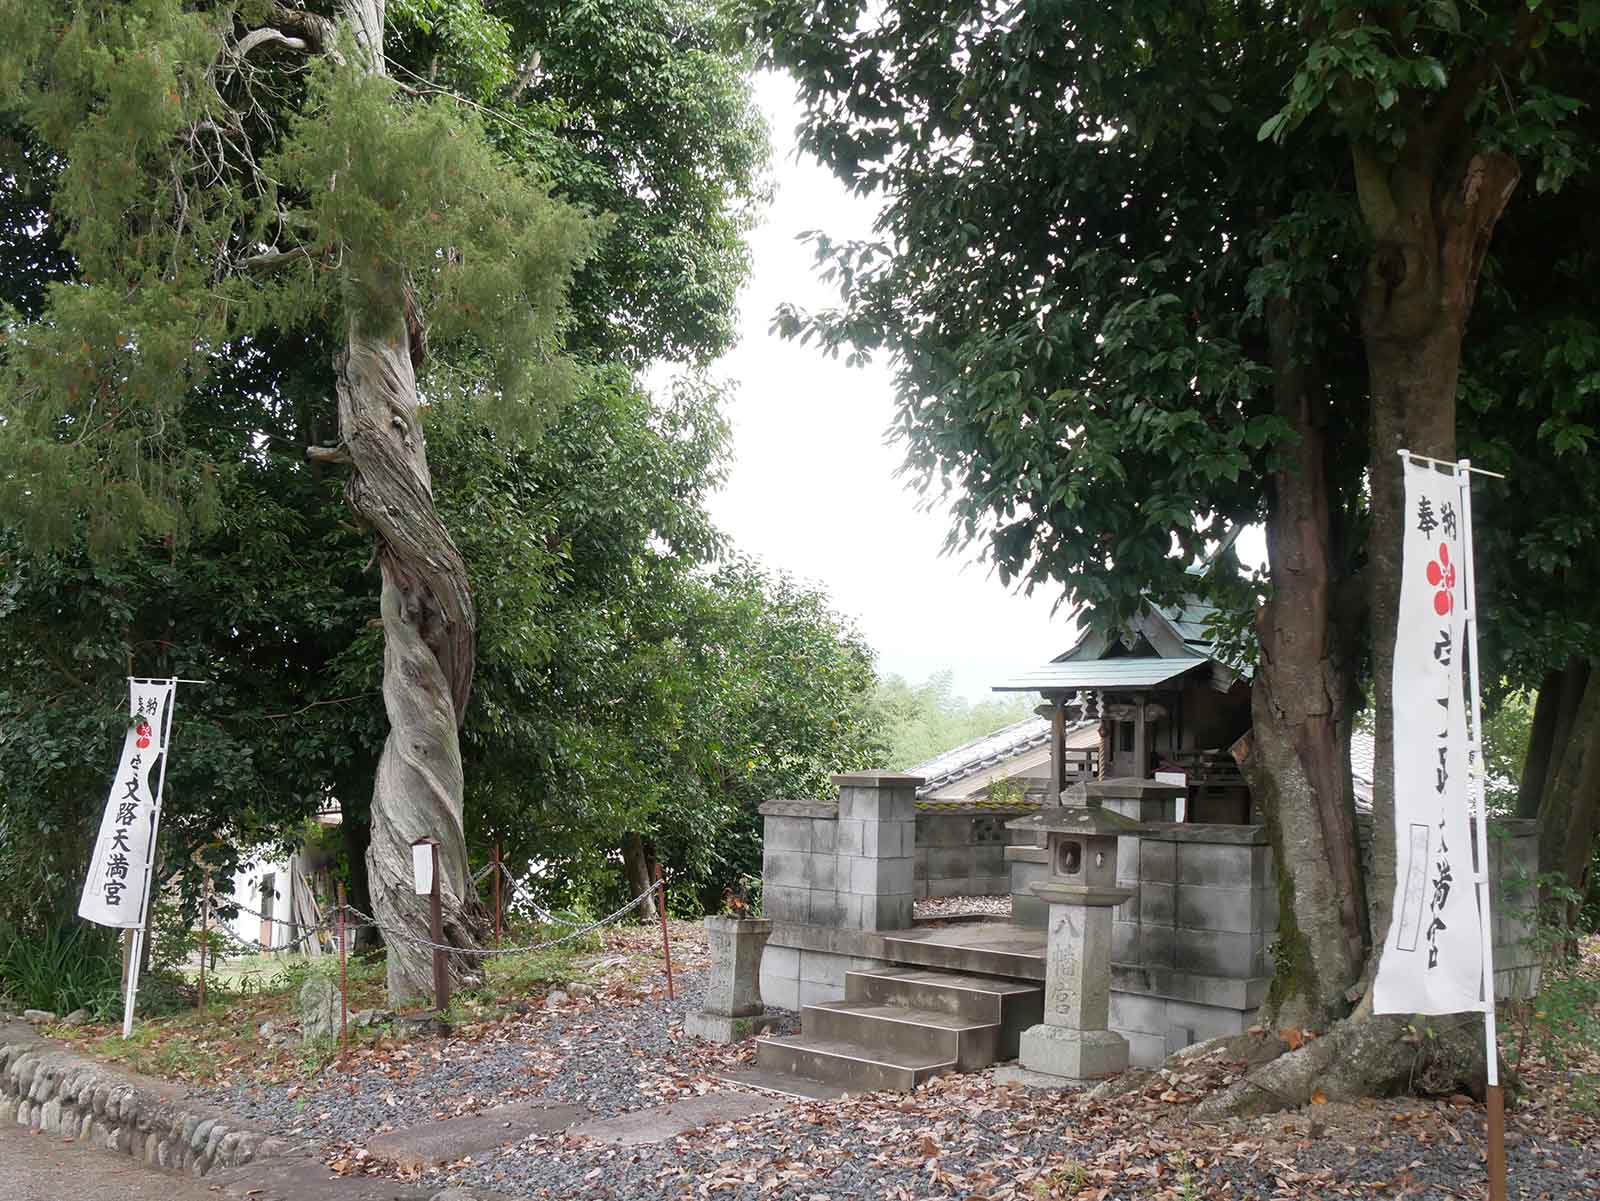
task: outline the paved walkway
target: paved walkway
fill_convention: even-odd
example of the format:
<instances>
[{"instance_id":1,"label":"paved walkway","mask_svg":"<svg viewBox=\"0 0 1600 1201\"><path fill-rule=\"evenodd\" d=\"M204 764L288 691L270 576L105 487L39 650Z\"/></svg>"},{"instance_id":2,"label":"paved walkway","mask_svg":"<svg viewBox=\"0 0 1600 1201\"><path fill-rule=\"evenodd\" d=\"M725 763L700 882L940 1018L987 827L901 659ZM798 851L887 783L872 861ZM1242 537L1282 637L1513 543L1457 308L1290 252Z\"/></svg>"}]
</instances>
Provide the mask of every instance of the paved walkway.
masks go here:
<instances>
[{"instance_id":1,"label":"paved walkway","mask_svg":"<svg viewBox=\"0 0 1600 1201\"><path fill-rule=\"evenodd\" d=\"M218 1191L199 1180L146 1167L130 1159L47 1134L34 1134L15 1124L0 1125L0 1201L72 1201L95 1198L122 1201L218 1201Z\"/></svg>"}]
</instances>

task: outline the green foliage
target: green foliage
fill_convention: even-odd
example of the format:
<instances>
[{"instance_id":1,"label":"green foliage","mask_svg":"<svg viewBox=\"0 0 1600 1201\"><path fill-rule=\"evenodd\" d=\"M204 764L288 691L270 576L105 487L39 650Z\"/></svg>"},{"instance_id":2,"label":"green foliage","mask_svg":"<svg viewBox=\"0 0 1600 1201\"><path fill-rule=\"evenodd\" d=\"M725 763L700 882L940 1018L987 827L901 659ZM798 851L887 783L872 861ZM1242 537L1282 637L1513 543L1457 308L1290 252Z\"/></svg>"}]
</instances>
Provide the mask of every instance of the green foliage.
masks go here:
<instances>
[{"instance_id":1,"label":"green foliage","mask_svg":"<svg viewBox=\"0 0 1600 1201\"><path fill-rule=\"evenodd\" d=\"M915 687L898 675L887 676L878 686L876 702L884 714L887 749L884 765L890 770L903 771L930 758L1030 716L1036 702L1029 695L974 703L953 694L953 673L944 670L931 676L926 682Z\"/></svg>"},{"instance_id":2,"label":"green foliage","mask_svg":"<svg viewBox=\"0 0 1600 1201\"><path fill-rule=\"evenodd\" d=\"M741 235L761 197L767 147L739 53L726 48L714 7L674 2L486 9L478 0L394 0L388 6L390 84L268 43L237 57L237 38L268 6L224 6L109 2L19 9L0 57L8 98L0 114L0 296L9 305L0 398L5 518L0 528L0 867L0 909L32 931L70 914L122 723L124 675L171 673L212 682L181 690L161 849L196 914L200 857L223 878L246 848L290 842L307 815L332 796L359 828L384 731L369 542L349 525L338 476L304 461L304 446L333 441L331 360L352 314L401 297L427 327L428 437L438 506L462 530L480 613L480 676L464 742L474 836L505 825L536 846L546 796L522 788L525 779L562 779L561 801L583 811L588 790L615 787L587 821L597 878L616 834L599 815L627 809L632 781L651 771L614 706L634 693L666 699L641 713L672 721L689 685L674 661L681 582L711 562L717 542L700 502L719 474L724 433L714 394L697 385L655 407L616 366L574 369L564 357L633 361L708 358L732 341L734 295L747 267ZM578 277L582 311L564 331L558 283L593 248ZM548 444L530 433L555 418Z\"/></svg>"},{"instance_id":3,"label":"green foliage","mask_svg":"<svg viewBox=\"0 0 1600 1201\"><path fill-rule=\"evenodd\" d=\"M353 41L312 63L261 65L236 44L231 11L191 12L177 0L153 0L134 6L103 0L66 11L35 5L0 51L0 77L13 84L7 109L54 167L49 213L77 270L72 286L50 285L39 318L8 321L8 351L0 378L0 433L11 468L0 479L0 490L31 540L65 546L81 513L90 513L91 549L131 549L143 535L181 535L215 525L223 476L237 465L197 444L185 420L196 390L247 341L293 329L326 329L335 345L350 319L382 331L397 326L408 307L428 322L435 355L478 353L508 414L542 413L568 390L570 375L559 346L567 281L589 250L595 226L573 207L550 197L533 164L511 160L489 142L477 116L447 97L411 98L390 80L369 72Z\"/></svg>"},{"instance_id":4,"label":"green foliage","mask_svg":"<svg viewBox=\"0 0 1600 1201\"><path fill-rule=\"evenodd\" d=\"M745 237L767 200L769 142L747 78L752 57L735 49L728 8L709 0L588 0L583 3L497 6L522 44L538 49L538 59L515 110L523 129L501 125L498 135L544 165L558 195L614 219L572 285L572 344L603 360L617 359L636 369L657 358L702 364L731 348L736 336L736 293L750 272Z\"/></svg>"},{"instance_id":5,"label":"green foliage","mask_svg":"<svg viewBox=\"0 0 1600 1201\"><path fill-rule=\"evenodd\" d=\"M1527 1051L1533 1049L1551 1066L1566 1073L1572 1085L1571 1097L1586 1109L1600 1108L1600 1074L1591 1069L1600 1052L1600 963L1596 959L1593 938L1585 955L1585 933L1594 934L1594 924L1572 926L1571 918L1584 900L1559 873L1542 875L1531 883L1541 897L1539 909L1522 940L1539 954L1540 984L1537 998L1513 1006L1511 1028L1517 1043L1509 1058L1515 1071Z\"/></svg>"},{"instance_id":6,"label":"green foliage","mask_svg":"<svg viewBox=\"0 0 1600 1201\"><path fill-rule=\"evenodd\" d=\"M117 1007L121 984L121 958L119 932L72 922L58 922L42 930L28 930L9 924L0 928L0 991L14 1007L44 1009L63 1017L82 1006L97 1013Z\"/></svg>"},{"instance_id":7,"label":"green foliage","mask_svg":"<svg viewBox=\"0 0 1600 1201\"><path fill-rule=\"evenodd\" d=\"M1515 810L1523 767L1527 754L1538 693L1514 689L1486 701L1483 723L1483 750L1488 804L1494 813L1507 813Z\"/></svg>"}]
</instances>

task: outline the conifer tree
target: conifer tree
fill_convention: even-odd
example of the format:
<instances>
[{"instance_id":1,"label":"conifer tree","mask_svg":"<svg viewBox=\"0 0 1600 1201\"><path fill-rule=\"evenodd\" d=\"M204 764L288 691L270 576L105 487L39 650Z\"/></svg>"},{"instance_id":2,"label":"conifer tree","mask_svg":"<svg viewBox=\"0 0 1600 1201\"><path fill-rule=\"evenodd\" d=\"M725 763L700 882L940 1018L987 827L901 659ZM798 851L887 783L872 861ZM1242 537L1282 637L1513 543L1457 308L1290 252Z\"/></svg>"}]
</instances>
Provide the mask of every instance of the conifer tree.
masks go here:
<instances>
[{"instance_id":1,"label":"conifer tree","mask_svg":"<svg viewBox=\"0 0 1600 1201\"><path fill-rule=\"evenodd\" d=\"M590 248L598 226L493 146L477 105L421 80L394 79L387 70L385 0L341 0L322 9L260 2L190 5L176 0L85 0L72 6L8 4L0 80L16 120L58 170L49 221L77 272L49 289L43 313L9 320L0 389L1 497L36 543L62 542L81 520L102 549L162 540L171 546L214 521L227 464L183 436L185 405L220 364L251 354L252 340L283 330L316 329L337 350L328 426L337 436L307 454L349 472L347 500L374 542L385 647L383 696L390 727L373 790L369 882L377 917L389 930L389 994L395 1001L427 990L427 913L412 890L409 843L423 835L439 839L447 941L468 948L477 938L463 832L460 728L472 687L475 617L464 561L434 508L416 373L430 354L446 353L489 366L479 389L505 422L531 425L569 390L573 369L560 351L566 285ZM516 68L504 28L472 4L482 36L467 39L457 74L510 78ZM466 956L451 957L456 975L470 969Z\"/></svg>"}]
</instances>

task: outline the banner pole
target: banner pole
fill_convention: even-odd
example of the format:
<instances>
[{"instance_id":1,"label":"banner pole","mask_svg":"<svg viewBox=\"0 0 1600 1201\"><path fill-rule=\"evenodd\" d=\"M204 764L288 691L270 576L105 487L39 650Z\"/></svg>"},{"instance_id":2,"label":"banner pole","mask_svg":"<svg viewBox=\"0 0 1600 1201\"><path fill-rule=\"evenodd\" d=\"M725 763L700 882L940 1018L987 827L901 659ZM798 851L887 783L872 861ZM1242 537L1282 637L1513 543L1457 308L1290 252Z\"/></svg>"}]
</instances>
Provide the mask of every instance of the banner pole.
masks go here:
<instances>
[{"instance_id":1,"label":"banner pole","mask_svg":"<svg viewBox=\"0 0 1600 1201\"><path fill-rule=\"evenodd\" d=\"M153 888L154 866L161 814L161 805L176 703L177 678L167 678L166 682L170 685L167 703L163 708L163 728L160 732L160 762L152 804L151 831L145 855L145 877L139 923L135 930L132 957L128 974L122 1034L124 1040L131 1037L139 978L147 932L151 893ZM152 679L130 677L130 687L132 682L156 682Z\"/></svg>"},{"instance_id":2,"label":"banner pole","mask_svg":"<svg viewBox=\"0 0 1600 1201\"><path fill-rule=\"evenodd\" d=\"M1498 1078L1498 1061L1486 795L1486 764L1483 757L1475 566L1473 542L1470 460L1464 458L1457 461L1456 472L1463 526L1464 569L1463 600L1470 682L1472 721L1469 748L1476 770L1470 773L1475 811L1478 854L1476 879L1482 946L1484 1020L1485 1024L1488 1146L1487 1162L1490 1201L1507 1201L1503 1089Z\"/></svg>"}]
</instances>

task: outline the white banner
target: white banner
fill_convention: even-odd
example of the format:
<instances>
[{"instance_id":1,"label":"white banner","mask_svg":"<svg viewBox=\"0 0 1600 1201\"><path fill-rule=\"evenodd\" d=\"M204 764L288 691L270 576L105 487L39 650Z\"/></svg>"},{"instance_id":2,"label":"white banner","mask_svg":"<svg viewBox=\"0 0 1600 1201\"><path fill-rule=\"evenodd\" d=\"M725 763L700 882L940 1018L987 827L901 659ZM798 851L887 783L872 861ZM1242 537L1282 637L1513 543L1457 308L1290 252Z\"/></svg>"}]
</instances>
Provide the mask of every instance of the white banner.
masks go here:
<instances>
[{"instance_id":1,"label":"white banner","mask_svg":"<svg viewBox=\"0 0 1600 1201\"><path fill-rule=\"evenodd\" d=\"M1394 797L1397 871L1391 923L1374 984L1375 1013L1447 1014L1481 1009L1483 951L1469 828L1468 730L1463 665L1465 539L1472 535L1462 524L1463 507L1457 478L1408 459L1404 461L1406 508L1401 594L1393 668Z\"/></svg>"},{"instance_id":2,"label":"white banner","mask_svg":"<svg viewBox=\"0 0 1600 1201\"><path fill-rule=\"evenodd\" d=\"M176 680L130 680L130 722L115 780L110 792L78 910L79 916L102 925L121 928L139 928L143 921L159 811L161 773L151 778L167 747Z\"/></svg>"}]
</instances>

